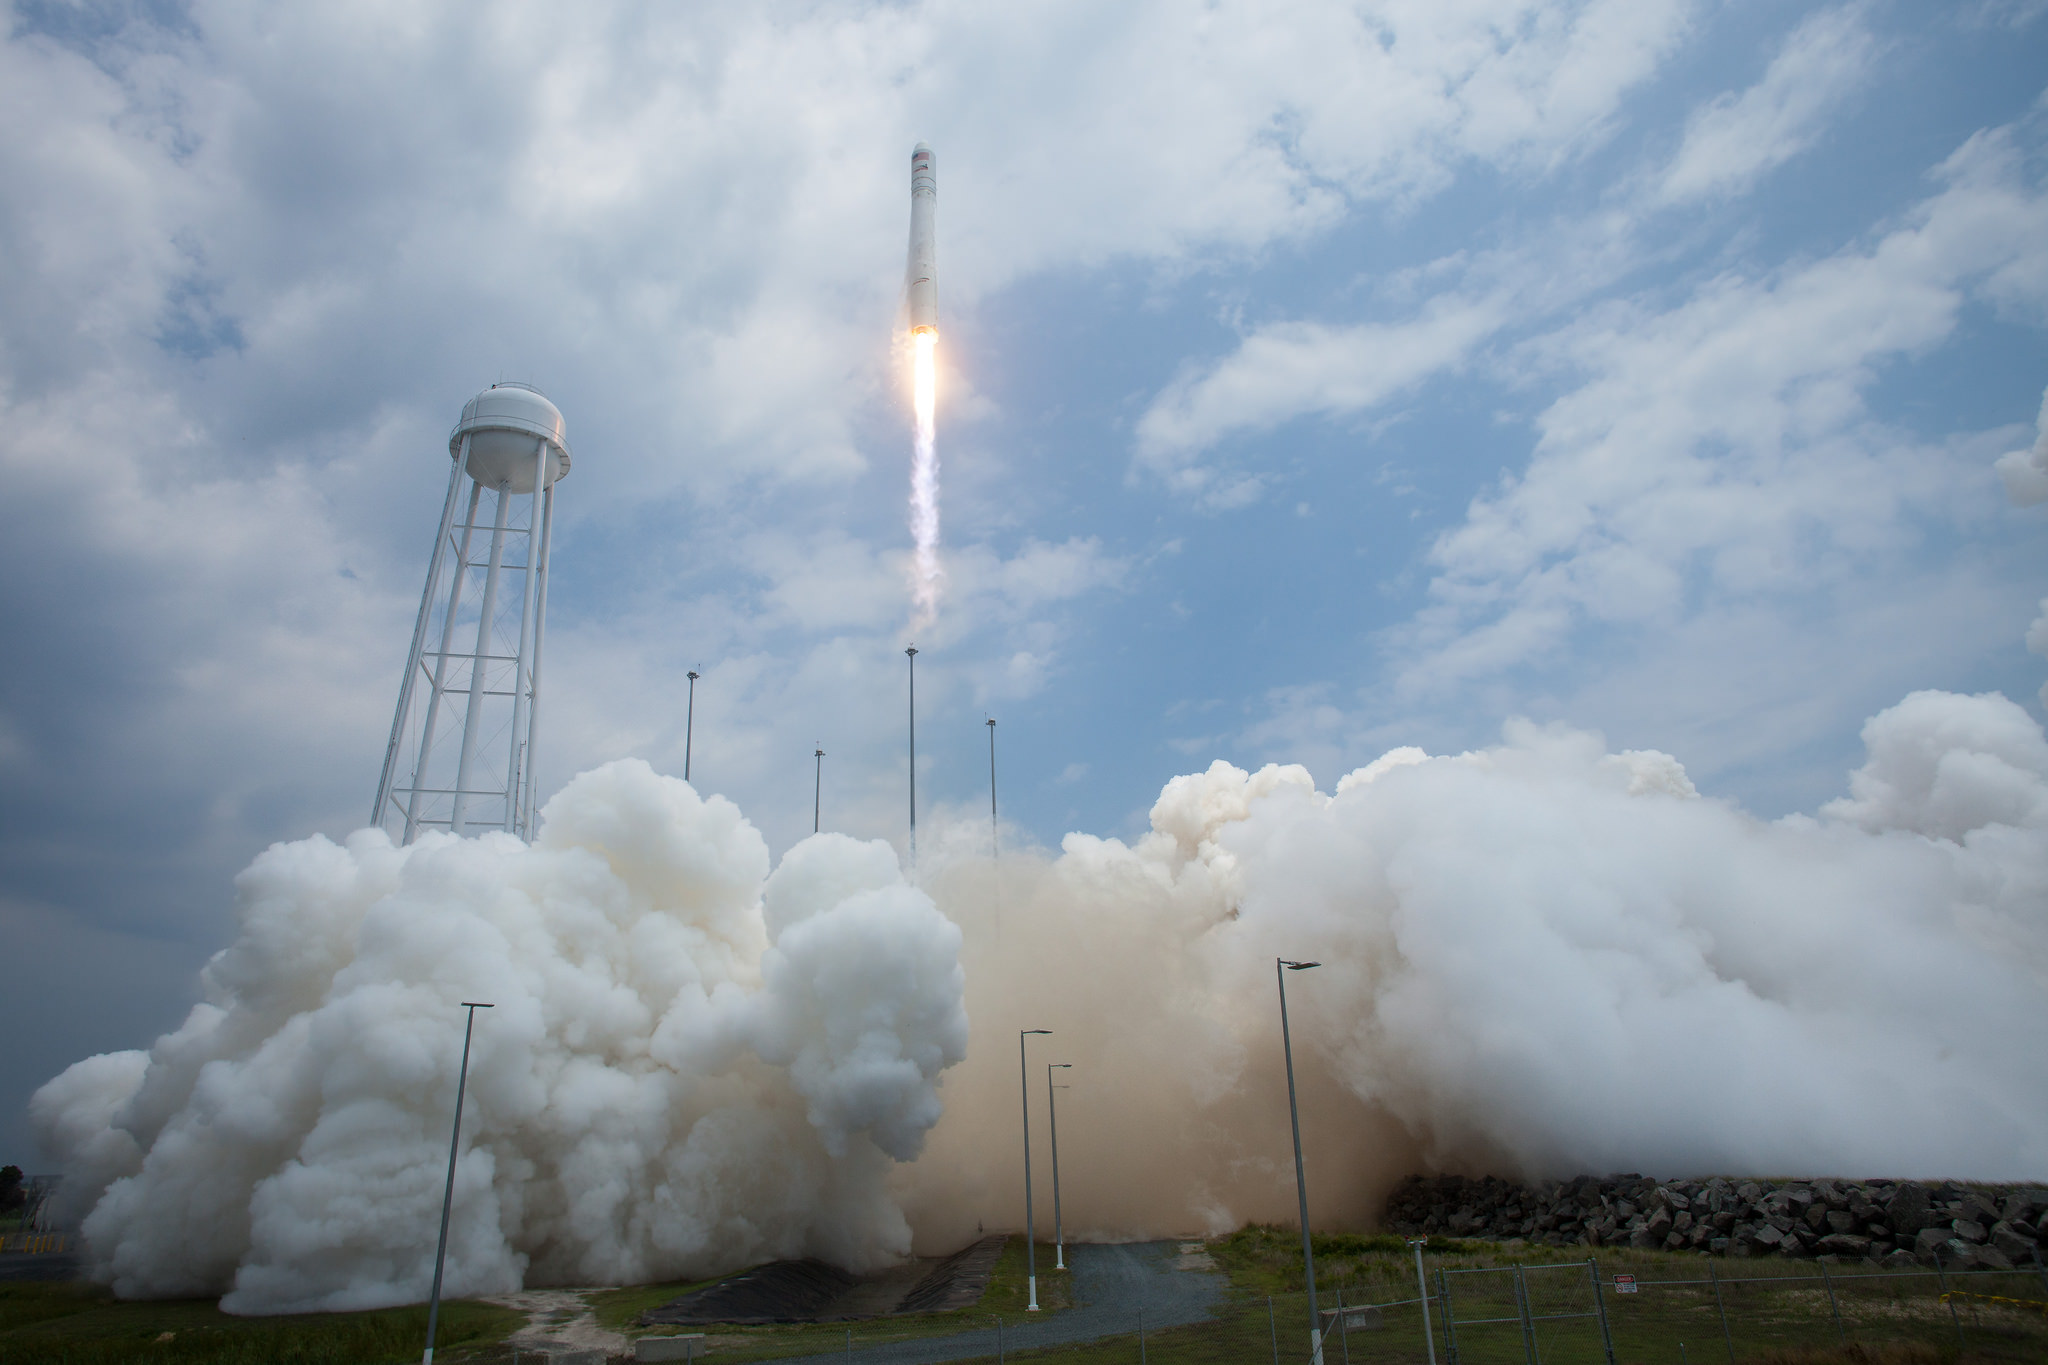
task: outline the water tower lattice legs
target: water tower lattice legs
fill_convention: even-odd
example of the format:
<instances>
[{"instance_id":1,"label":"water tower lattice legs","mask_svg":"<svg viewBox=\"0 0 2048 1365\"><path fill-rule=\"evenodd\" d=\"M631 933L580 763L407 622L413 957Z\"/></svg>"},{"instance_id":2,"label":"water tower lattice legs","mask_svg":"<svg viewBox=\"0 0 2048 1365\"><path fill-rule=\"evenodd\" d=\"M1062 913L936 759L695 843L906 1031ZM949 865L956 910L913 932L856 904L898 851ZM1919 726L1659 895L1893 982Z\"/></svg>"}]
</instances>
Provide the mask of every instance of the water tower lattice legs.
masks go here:
<instances>
[{"instance_id":1,"label":"water tower lattice legs","mask_svg":"<svg viewBox=\"0 0 2048 1365\"><path fill-rule=\"evenodd\" d=\"M452 805L451 828L458 836L467 832L467 813L476 773L479 740L488 689L488 671L492 656L497 594L503 563L503 553L510 499L507 489L501 484L496 493L490 552L478 622L476 643L471 662L471 681L467 696L463 734Z\"/></svg>"},{"instance_id":2,"label":"water tower lattice legs","mask_svg":"<svg viewBox=\"0 0 2048 1365\"><path fill-rule=\"evenodd\" d=\"M542 649L545 631L554 488L550 484L541 496L541 527L539 545L539 564L536 576L532 656L527 698L525 759L522 776L523 792L521 829L530 833L534 828L534 809L537 798L537 779L535 771L535 739L540 688Z\"/></svg>"},{"instance_id":3,"label":"water tower lattice legs","mask_svg":"<svg viewBox=\"0 0 2048 1365\"><path fill-rule=\"evenodd\" d=\"M422 665L424 648L437 586L442 569L463 476L462 462L459 456L453 467L429 567L427 588L423 594L402 680L399 699L369 824L380 825L386 816L386 806L392 796L397 763L405 733L418 672Z\"/></svg>"},{"instance_id":4,"label":"water tower lattice legs","mask_svg":"<svg viewBox=\"0 0 2048 1365\"><path fill-rule=\"evenodd\" d=\"M529 385L501 383L471 399L448 442L453 465L405 667L372 820L411 843L423 830L441 828L459 835L495 830L530 838L538 796L535 731L547 609L555 484L570 471L570 455L559 409ZM461 726L444 725L443 707L463 697ZM488 521L482 515L486 492L492 501ZM488 552L477 541L488 530Z\"/></svg>"},{"instance_id":5,"label":"water tower lattice legs","mask_svg":"<svg viewBox=\"0 0 2048 1365\"><path fill-rule=\"evenodd\" d=\"M446 689L446 675L457 618L470 566L469 556L482 490L481 486L472 482L461 539L456 549L456 561L438 648L434 656L434 668L429 678L430 696L415 759L415 778L407 805L403 842L409 844L417 835L421 819L421 799L424 794L418 775L424 773L436 733L441 705ZM426 594L431 601L439 592L439 578L430 576Z\"/></svg>"}]
</instances>

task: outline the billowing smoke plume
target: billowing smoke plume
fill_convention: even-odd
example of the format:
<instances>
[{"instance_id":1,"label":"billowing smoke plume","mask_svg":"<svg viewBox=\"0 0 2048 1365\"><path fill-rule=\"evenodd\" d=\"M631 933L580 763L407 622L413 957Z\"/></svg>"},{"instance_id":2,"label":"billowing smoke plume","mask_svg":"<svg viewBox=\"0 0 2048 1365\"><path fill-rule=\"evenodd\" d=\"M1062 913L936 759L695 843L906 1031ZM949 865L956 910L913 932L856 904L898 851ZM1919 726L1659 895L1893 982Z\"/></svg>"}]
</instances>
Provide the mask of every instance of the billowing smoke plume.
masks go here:
<instances>
[{"instance_id":1,"label":"billowing smoke plume","mask_svg":"<svg viewBox=\"0 0 2048 1365\"><path fill-rule=\"evenodd\" d=\"M1425 1169L1554 1177L1584 1172L1894 1175L2042 1179L2048 1166L2048 742L2031 716L2003 697L1916 693L1866 725L1867 763L1820 814L1766 822L1697 792L1676 760L1654 752L1607 753L1596 735L1514 723L1501 747L1447 758L1399 749L1321 793L1301 767L1212 768L1169 782L1135 844L1069 834L1057 860L1005 859L1000 946L986 860L946 861L944 837L931 839L927 886L965 926L976 1052L948 1081L948 1111L916 1169L911 1219L935 1247L980 1216L1021 1222L1015 1029L1038 1026L1029 1079L1042 1131L1047 1062L1073 1062L1058 1100L1066 1226L1108 1237L1224 1229L1249 1218L1292 1221L1294 1196L1273 958L1320 959L1323 967L1288 977L1313 1217L1329 1226L1369 1226L1392 1180ZM1043 1131L1037 1149L1040 1229L1050 1226Z\"/></svg>"},{"instance_id":2,"label":"billowing smoke plume","mask_svg":"<svg viewBox=\"0 0 2048 1365\"><path fill-rule=\"evenodd\" d=\"M243 1312L392 1302L424 1293L464 998L498 1002L480 1026L450 1262L453 1292L692 1275L805 1252L855 1266L959 1246L975 1229L1022 1225L1016 1030L1040 1027L1028 1065L1041 1235L1051 1226L1046 1062L1072 1062L1058 1099L1063 1212L1069 1234L1111 1237L1209 1230L1294 1215L1273 958L1320 959L1289 982L1313 1218L1326 1226L1370 1226L1387 1184L1412 1170L2048 1177L2048 738L2004 697L1916 693L1865 726L1867 761L1819 813L1767 822L1697 793L1677 760L1564 728L1511 724L1500 747L1443 758L1401 748L1321 792L1301 767L1212 768L1168 783L1136 843L1069 834L1059 855L987 853L985 824L934 822L924 894L903 884L888 848L825 835L797 845L770 878L763 844L732 807L627 763L580 777L549 805L539 843L437 838L397 851L376 833L272 848L241 878L243 936L208 969L211 1002L150 1052L89 1059L44 1087L35 1110L91 1212L83 1224L95 1272L129 1295L214 1292ZM961 966L977 1031L972 1057L937 1080L965 1047Z\"/></svg>"},{"instance_id":3,"label":"billowing smoke plume","mask_svg":"<svg viewBox=\"0 0 2048 1365\"><path fill-rule=\"evenodd\" d=\"M695 1276L762 1259L815 1254L854 1268L889 1263L909 1249L910 1231L885 1182L894 1163L914 1159L939 1112L938 1077L966 1048L959 930L901 878L889 846L820 835L792 850L770 877L765 843L734 807L629 761L580 776L547 805L540 839L428 837L399 850L379 831L272 847L239 878L241 934L205 971L207 1002L149 1051L90 1058L43 1087L32 1106L46 1142L68 1155L65 1194L83 1218L91 1272L127 1297L218 1294L238 1313L360 1308L426 1297L461 1041L461 1000L494 1002L477 1020L447 1272L449 1294L509 1291L527 1282L624 1283Z\"/></svg>"}]
</instances>

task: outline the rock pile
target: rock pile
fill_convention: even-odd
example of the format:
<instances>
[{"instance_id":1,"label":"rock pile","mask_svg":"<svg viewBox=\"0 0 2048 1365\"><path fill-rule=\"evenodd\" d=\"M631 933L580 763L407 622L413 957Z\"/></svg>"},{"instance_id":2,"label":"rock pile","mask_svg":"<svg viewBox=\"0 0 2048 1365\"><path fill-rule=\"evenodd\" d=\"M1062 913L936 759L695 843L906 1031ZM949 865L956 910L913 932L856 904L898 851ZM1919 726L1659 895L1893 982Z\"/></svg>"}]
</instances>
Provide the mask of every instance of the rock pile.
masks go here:
<instances>
[{"instance_id":1,"label":"rock pile","mask_svg":"<svg viewBox=\"0 0 2048 1365\"><path fill-rule=\"evenodd\" d=\"M2048 1188L1892 1181L1711 1179L1659 1181L1634 1174L1528 1186L1492 1177L1408 1177L1389 1194L1383 1225L1391 1231L1492 1239L1521 1239L1560 1247L1581 1244L1746 1256L1777 1255L1871 1259L1893 1264L2004 1269L2039 1265L2037 1244L2048 1231Z\"/></svg>"}]
</instances>

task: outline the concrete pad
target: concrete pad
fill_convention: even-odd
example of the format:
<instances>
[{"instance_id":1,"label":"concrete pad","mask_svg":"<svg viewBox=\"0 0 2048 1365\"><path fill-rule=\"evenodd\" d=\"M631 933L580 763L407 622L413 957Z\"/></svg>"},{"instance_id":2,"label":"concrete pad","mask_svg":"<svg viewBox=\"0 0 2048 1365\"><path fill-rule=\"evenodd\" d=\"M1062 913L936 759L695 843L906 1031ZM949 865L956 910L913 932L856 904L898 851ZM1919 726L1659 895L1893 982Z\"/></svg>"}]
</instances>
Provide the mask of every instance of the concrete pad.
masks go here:
<instances>
[{"instance_id":1,"label":"concrete pad","mask_svg":"<svg viewBox=\"0 0 2048 1365\"><path fill-rule=\"evenodd\" d=\"M696 1333L662 1337L641 1337L635 1341L634 1360L641 1362L662 1362L691 1360L703 1354L704 1333Z\"/></svg>"}]
</instances>

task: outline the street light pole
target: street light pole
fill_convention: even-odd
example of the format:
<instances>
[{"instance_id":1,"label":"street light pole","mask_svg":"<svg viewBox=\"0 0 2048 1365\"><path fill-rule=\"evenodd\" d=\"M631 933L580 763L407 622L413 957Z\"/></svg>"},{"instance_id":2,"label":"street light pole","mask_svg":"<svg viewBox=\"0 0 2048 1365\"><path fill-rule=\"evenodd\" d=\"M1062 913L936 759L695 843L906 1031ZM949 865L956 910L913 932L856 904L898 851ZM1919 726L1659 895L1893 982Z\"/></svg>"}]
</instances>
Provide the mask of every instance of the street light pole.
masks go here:
<instances>
[{"instance_id":1,"label":"street light pole","mask_svg":"<svg viewBox=\"0 0 2048 1365\"><path fill-rule=\"evenodd\" d=\"M432 1286L427 1336L422 1365L432 1365L439 1306L456 1168L462 1107L466 1085L466 1072L476 1009L495 1007L488 1002L462 1002L467 1014L448 1170Z\"/></svg>"},{"instance_id":2,"label":"street light pole","mask_svg":"<svg viewBox=\"0 0 2048 1365\"><path fill-rule=\"evenodd\" d=\"M1323 1365L1322 1335L1316 1303L1314 1271L1294 1075L1291 1057L1291 1045L1285 995L1285 973L1318 967L1318 962L1298 962L1276 958L1276 978L1278 982L1283 1033L1283 1050L1285 1059L1296 1171L1300 1222L1310 1323L1313 1365Z\"/></svg>"},{"instance_id":3,"label":"street light pole","mask_svg":"<svg viewBox=\"0 0 2048 1365\"><path fill-rule=\"evenodd\" d=\"M686 714L686 742L685 781L690 780L694 711L694 684L700 675L695 670L687 671L688 685L688 706Z\"/></svg>"},{"instance_id":4,"label":"street light pole","mask_svg":"<svg viewBox=\"0 0 2048 1365\"><path fill-rule=\"evenodd\" d=\"M908 659L909 735L909 836L908 843L909 859L914 871L916 860L915 742L915 658L918 652L913 644L904 650Z\"/></svg>"},{"instance_id":5,"label":"street light pole","mask_svg":"<svg viewBox=\"0 0 2048 1365\"><path fill-rule=\"evenodd\" d=\"M1056 1269L1065 1270L1063 1255L1063 1228L1061 1213L1057 1143L1056 1102L1051 1072L1056 1069L1071 1069L1071 1064L1048 1064L1048 1096L1055 1220Z\"/></svg>"},{"instance_id":6,"label":"street light pole","mask_svg":"<svg viewBox=\"0 0 2048 1365\"><path fill-rule=\"evenodd\" d=\"M999 858L999 829L997 817L996 784L996 751L995 747L996 720L990 717L986 722L989 736L990 754L991 821L992 835L992 858Z\"/></svg>"},{"instance_id":7,"label":"street light pole","mask_svg":"<svg viewBox=\"0 0 2048 1365\"><path fill-rule=\"evenodd\" d=\"M820 823L822 780L822 759L825 755L825 751L820 747L815 750L816 770L816 785L814 791L814 833L819 832Z\"/></svg>"},{"instance_id":8,"label":"street light pole","mask_svg":"<svg viewBox=\"0 0 2048 1365\"><path fill-rule=\"evenodd\" d=\"M1024 1167L1027 1220L1027 1273L1028 1295L1027 1311L1040 1311L1036 1295L1034 1225L1031 1175L1028 1112L1028 1067L1026 1061L1026 1038L1032 1035L1050 1035L1049 1029L1020 1030L1020 1085L1023 1101Z\"/></svg>"}]
</instances>

